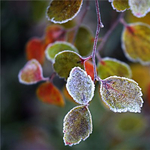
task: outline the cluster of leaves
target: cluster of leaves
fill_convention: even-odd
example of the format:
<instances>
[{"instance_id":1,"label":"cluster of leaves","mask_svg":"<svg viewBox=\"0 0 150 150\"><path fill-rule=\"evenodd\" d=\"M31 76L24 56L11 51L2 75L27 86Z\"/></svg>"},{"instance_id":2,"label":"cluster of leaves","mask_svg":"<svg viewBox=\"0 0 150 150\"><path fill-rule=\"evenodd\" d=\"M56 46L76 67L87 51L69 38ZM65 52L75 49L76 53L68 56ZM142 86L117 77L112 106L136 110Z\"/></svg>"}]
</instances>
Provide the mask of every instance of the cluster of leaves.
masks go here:
<instances>
[{"instance_id":1,"label":"cluster of leaves","mask_svg":"<svg viewBox=\"0 0 150 150\"><path fill-rule=\"evenodd\" d=\"M100 92L101 98L110 109L115 112L140 112L143 104L141 89L135 81L131 79L132 75L130 68L127 64L118 60L111 58L102 58L97 65L89 60L94 59L92 54L93 42L93 36L91 32L88 28L80 26L79 28L73 28L73 33L59 25L52 25L47 28L43 39L35 38L32 39L27 43L26 50L28 62L21 70L18 75L20 83L27 84L34 84L40 81L45 81L38 88L36 93L40 100L44 102L60 106L64 106L64 101L60 91L53 85L52 80L53 75L50 77L43 77L42 65L46 56L47 59L52 62L54 70L60 78L63 78L67 81L66 88L73 101L79 105L68 112L64 119L63 129L64 135L64 140L65 144L71 146L79 143L82 139L85 140L92 132L92 118L88 106L94 95L95 87L94 81L100 82ZM150 65L150 26L142 23L128 24L124 23L124 29L122 33L122 47L128 59L134 62L139 62L143 65ZM65 23L74 18L79 12L83 2L83 0L74 1L64 1L52 0L47 10L47 15L48 19L55 23ZM150 9L146 7L149 6L149 0L143 0L141 5L140 1L130 0L123 1L119 0L111 0L112 6L118 11L124 11L130 8L137 17L141 17L147 13ZM76 37L74 45L70 43L70 39L74 40L74 36ZM96 67L98 76L94 73L94 67ZM75 32L78 30L77 35Z\"/></svg>"},{"instance_id":2,"label":"cluster of leaves","mask_svg":"<svg viewBox=\"0 0 150 150\"><path fill-rule=\"evenodd\" d=\"M128 9L132 9L131 10L134 16L139 17L137 18L144 17L149 11L150 13L150 1L148 0L141 0L143 1L139 0L109 0L109 2L111 2L113 9L114 9L119 12L122 12Z\"/></svg>"}]
</instances>

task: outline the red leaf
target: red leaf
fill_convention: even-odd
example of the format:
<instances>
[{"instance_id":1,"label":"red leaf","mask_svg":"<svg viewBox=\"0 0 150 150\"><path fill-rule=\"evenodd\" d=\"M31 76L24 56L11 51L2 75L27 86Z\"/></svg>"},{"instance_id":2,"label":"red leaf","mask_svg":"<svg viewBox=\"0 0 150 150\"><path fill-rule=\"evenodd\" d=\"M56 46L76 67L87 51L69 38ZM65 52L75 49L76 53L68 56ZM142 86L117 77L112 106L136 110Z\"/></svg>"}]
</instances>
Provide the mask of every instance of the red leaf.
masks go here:
<instances>
[{"instance_id":1,"label":"red leaf","mask_svg":"<svg viewBox=\"0 0 150 150\"><path fill-rule=\"evenodd\" d=\"M34 59L38 60L41 64L43 64L45 56L45 52L44 54L45 48L43 42L42 43L41 39L37 38L31 38L33 39L29 40L26 46L26 51L27 59L29 60Z\"/></svg>"},{"instance_id":2,"label":"red leaf","mask_svg":"<svg viewBox=\"0 0 150 150\"><path fill-rule=\"evenodd\" d=\"M90 74L91 79L94 80L94 68L92 63L90 62L92 61L85 61L85 71L86 71L89 76Z\"/></svg>"},{"instance_id":3,"label":"red leaf","mask_svg":"<svg viewBox=\"0 0 150 150\"><path fill-rule=\"evenodd\" d=\"M40 100L46 103L52 104L60 106L64 106L65 103L64 102L62 95L58 89L51 83L49 82L44 82L46 83L42 83L38 88L36 92L37 95Z\"/></svg>"}]
</instances>

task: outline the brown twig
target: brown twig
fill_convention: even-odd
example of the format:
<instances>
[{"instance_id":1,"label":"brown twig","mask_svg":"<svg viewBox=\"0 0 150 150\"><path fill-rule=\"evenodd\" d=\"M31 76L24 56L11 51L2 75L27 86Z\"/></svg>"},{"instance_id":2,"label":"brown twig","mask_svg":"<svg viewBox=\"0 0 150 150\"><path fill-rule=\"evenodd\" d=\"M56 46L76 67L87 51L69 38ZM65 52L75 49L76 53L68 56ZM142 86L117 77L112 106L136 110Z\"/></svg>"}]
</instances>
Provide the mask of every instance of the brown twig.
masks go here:
<instances>
[{"instance_id":1,"label":"brown twig","mask_svg":"<svg viewBox=\"0 0 150 150\"><path fill-rule=\"evenodd\" d=\"M102 39L102 42L100 44L97 49L97 53L100 52L103 48L109 37L112 32L116 27L120 21L121 19L124 15L124 13L121 13L118 18L113 24L109 30L107 32Z\"/></svg>"},{"instance_id":2,"label":"brown twig","mask_svg":"<svg viewBox=\"0 0 150 150\"><path fill-rule=\"evenodd\" d=\"M94 69L94 82L96 80L97 76L96 64L95 60L96 52L97 45L99 33L100 32L100 28L104 27L103 26L102 22L101 21L100 11L99 6L98 0L95 0L96 11L97 15L97 26L96 33L94 41L93 49L92 54L92 58Z\"/></svg>"}]
</instances>

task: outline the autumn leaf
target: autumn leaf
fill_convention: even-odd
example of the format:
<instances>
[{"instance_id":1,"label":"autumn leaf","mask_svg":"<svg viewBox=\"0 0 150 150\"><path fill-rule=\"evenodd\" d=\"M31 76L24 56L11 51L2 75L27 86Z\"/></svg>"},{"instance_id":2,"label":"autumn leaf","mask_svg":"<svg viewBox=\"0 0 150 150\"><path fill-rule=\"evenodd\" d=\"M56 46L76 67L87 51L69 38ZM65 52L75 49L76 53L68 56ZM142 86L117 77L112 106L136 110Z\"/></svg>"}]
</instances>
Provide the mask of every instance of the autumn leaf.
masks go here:
<instances>
[{"instance_id":1,"label":"autumn leaf","mask_svg":"<svg viewBox=\"0 0 150 150\"><path fill-rule=\"evenodd\" d=\"M64 106L65 102L64 104L64 100L61 93L60 92L53 84L49 82L45 82L45 83L40 84L38 88L37 89L36 93L38 97L42 102L55 105L63 107L61 106Z\"/></svg>"},{"instance_id":2,"label":"autumn leaf","mask_svg":"<svg viewBox=\"0 0 150 150\"><path fill-rule=\"evenodd\" d=\"M79 106L75 107L67 113L67 114L64 119L63 128L64 137L63 137L65 145L69 145L70 146L78 144L81 140L86 140L92 132L92 121L90 112L87 106Z\"/></svg>"},{"instance_id":3,"label":"autumn leaf","mask_svg":"<svg viewBox=\"0 0 150 150\"><path fill-rule=\"evenodd\" d=\"M103 101L109 106L112 111L117 112L128 112L126 111L133 112L140 112L143 104L143 99L141 98L142 94L141 89L135 81L124 77L110 76L112 77L109 77L104 80L102 80L101 84L100 91L102 98Z\"/></svg>"},{"instance_id":4,"label":"autumn leaf","mask_svg":"<svg viewBox=\"0 0 150 150\"><path fill-rule=\"evenodd\" d=\"M33 60L28 61L24 67L22 68L24 69L21 69L18 75L19 81L20 83L27 84L34 84L40 81L45 79L43 76L43 72L42 68L40 64L36 59L31 59Z\"/></svg>"},{"instance_id":5,"label":"autumn leaf","mask_svg":"<svg viewBox=\"0 0 150 150\"><path fill-rule=\"evenodd\" d=\"M35 37L35 38L30 39L27 43L26 48L26 52L27 60L35 59L42 64L43 64L45 57L45 55L44 50L45 52L43 41L40 39Z\"/></svg>"},{"instance_id":6,"label":"autumn leaf","mask_svg":"<svg viewBox=\"0 0 150 150\"><path fill-rule=\"evenodd\" d=\"M121 12L125 11L125 10L130 8L129 3L128 5L128 0L114 0L111 2L113 9L115 9L117 12Z\"/></svg>"},{"instance_id":7,"label":"autumn leaf","mask_svg":"<svg viewBox=\"0 0 150 150\"><path fill-rule=\"evenodd\" d=\"M135 24L130 24L126 27L124 29L122 35L122 47L127 58L132 61L135 62L139 62L143 65L147 65L150 64L150 26L146 24L140 23L133 23Z\"/></svg>"},{"instance_id":8,"label":"autumn leaf","mask_svg":"<svg viewBox=\"0 0 150 150\"><path fill-rule=\"evenodd\" d=\"M107 58L103 58L102 61L104 63L99 62L101 63L98 63L97 70L98 70L98 74L102 80L103 79L104 79L110 76L115 76L113 75L124 77L131 78L132 75L130 67L125 63L116 59L112 58L111 58L105 57Z\"/></svg>"}]
</instances>

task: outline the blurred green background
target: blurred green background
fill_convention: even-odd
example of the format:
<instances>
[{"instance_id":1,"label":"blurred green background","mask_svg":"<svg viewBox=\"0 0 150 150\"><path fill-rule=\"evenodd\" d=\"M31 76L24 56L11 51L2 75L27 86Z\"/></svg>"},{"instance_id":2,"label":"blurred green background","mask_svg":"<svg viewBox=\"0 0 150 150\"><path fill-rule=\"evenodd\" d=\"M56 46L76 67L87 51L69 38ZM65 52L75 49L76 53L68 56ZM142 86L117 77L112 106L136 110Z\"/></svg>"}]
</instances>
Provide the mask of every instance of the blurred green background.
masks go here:
<instances>
[{"instance_id":1,"label":"blurred green background","mask_svg":"<svg viewBox=\"0 0 150 150\"><path fill-rule=\"evenodd\" d=\"M97 88L95 92L95 96L89 107L92 115L93 125L93 132L87 140L82 142L78 145L70 147L63 144L63 135L62 131L63 119L66 113L77 105L67 100L64 108L60 108L56 106L45 104L38 100L35 93L38 84L29 86L18 83L18 75L19 71L25 64L27 62L25 52L25 46L28 40L33 37L42 37L46 26L50 24L45 17L46 9L50 1L1 1L1 149L4 150L64 150L62 149L79 150L124 150L150 150L150 103L148 100L147 95L144 95L144 100L145 102L141 114L127 113L114 113L105 108L99 96L99 85L96 85ZM111 35L102 52L102 56L109 56L129 63L125 57L121 48L120 36L121 38L122 25L118 25ZM113 10L110 3L106 1L100 1L101 14L103 23L105 27L101 30L100 36L103 36L108 30L117 17L119 13ZM95 33L96 25L96 18L94 1L90 1L90 8L83 22L85 24ZM50 62L46 61L43 67L44 71L44 76L49 76L53 72ZM65 84L65 82L57 76L54 80L54 84L61 90ZM129 10L126 16L127 21L131 21L134 22L139 20L134 18ZM149 23L150 15L148 14L146 18L141 20L148 23ZM84 8L84 5L81 11L76 18L77 22L80 17Z\"/></svg>"}]
</instances>

